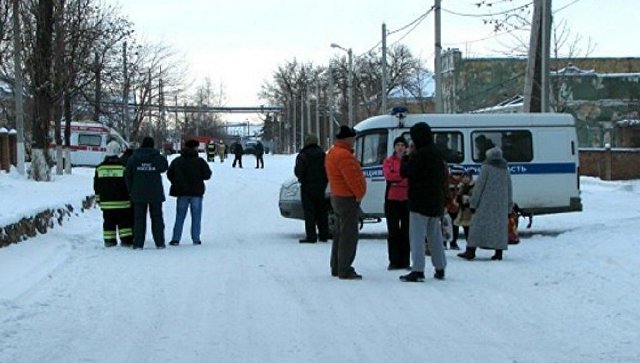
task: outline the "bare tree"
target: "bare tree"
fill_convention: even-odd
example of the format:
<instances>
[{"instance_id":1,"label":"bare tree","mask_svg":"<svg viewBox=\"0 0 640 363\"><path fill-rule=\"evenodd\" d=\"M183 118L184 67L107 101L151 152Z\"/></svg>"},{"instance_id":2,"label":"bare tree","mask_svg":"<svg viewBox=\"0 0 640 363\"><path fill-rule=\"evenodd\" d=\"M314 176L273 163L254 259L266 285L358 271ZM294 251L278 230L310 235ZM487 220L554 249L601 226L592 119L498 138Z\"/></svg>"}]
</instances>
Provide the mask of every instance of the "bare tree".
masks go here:
<instances>
[{"instance_id":1,"label":"bare tree","mask_svg":"<svg viewBox=\"0 0 640 363\"><path fill-rule=\"evenodd\" d=\"M373 116L387 111L381 110L382 102L382 59L380 55L372 51L358 58L357 75L355 84L357 84L355 95L358 94L358 102L365 114L358 114L360 118ZM388 95L394 88L401 87L406 88L414 97L422 96L423 91L417 82L416 77L422 75L419 70L424 69L424 65L417 59L413 57L408 47L402 45L398 45L389 49L387 53L388 61L387 67L388 73L387 89L383 91Z\"/></svg>"},{"instance_id":2,"label":"bare tree","mask_svg":"<svg viewBox=\"0 0 640 363\"><path fill-rule=\"evenodd\" d=\"M348 60L344 56L331 59L331 73L324 67L301 63L294 59L281 66L274 72L272 81L264 82L259 97L271 103L282 104L284 108L285 135L283 137L288 145L294 145L293 140L300 141L302 136L300 120L305 119L306 98L315 88L316 80L321 88L315 107L326 104L326 100L319 99L322 95L337 100L341 122L346 125L348 112ZM382 97L381 84L381 55L373 51L356 57L353 73L354 77L354 94L357 118L362 118L380 113ZM396 88L403 87L417 95L424 93L425 86L418 86L417 77L425 77L427 71L422 62L412 56L408 48L403 45L398 45L388 50L388 79L387 88L384 92L388 94ZM328 95L329 76L334 84L334 94ZM329 116L330 109L321 108L325 116Z\"/></svg>"},{"instance_id":3,"label":"bare tree","mask_svg":"<svg viewBox=\"0 0 640 363\"><path fill-rule=\"evenodd\" d=\"M161 44L144 43L137 46L130 59L128 78L133 96L134 112L130 127L130 140L139 140L141 133L153 134L160 128L160 110L161 96L169 100L183 91L185 86L186 72L185 63L177 57L176 52L169 47ZM120 78L119 83L113 82L111 86L115 86L110 93L117 94L121 93L123 82ZM109 117L121 117L120 110L116 106ZM160 82L163 86L163 95L160 94Z\"/></svg>"},{"instance_id":4,"label":"bare tree","mask_svg":"<svg viewBox=\"0 0 640 363\"><path fill-rule=\"evenodd\" d=\"M481 1L476 4L482 11L491 9L491 14L481 14L484 23L492 27L494 32L509 34L509 40L505 41L497 40L502 48L497 51L509 56L524 57L528 55L529 41L529 34L531 30L531 21L533 14L533 5L531 1L522 0L504 2L496 1ZM554 58L561 58L588 57L595 49L595 44L589 36L586 40L582 35L573 33L568 26L566 19L558 19L554 13L552 28L552 51Z\"/></svg>"},{"instance_id":5,"label":"bare tree","mask_svg":"<svg viewBox=\"0 0 640 363\"><path fill-rule=\"evenodd\" d=\"M53 16L54 4L54 0L39 0L36 16L36 41L34 50L33 65L34 92L36 108L36 112L33 122L33 142L31 172L31 177L37 181L50 181L50 175L48 149L48 143L49 123L51 119L52 91L51 67L52 55L52 41L54 20Z\"/></svg>"}]
</instances>

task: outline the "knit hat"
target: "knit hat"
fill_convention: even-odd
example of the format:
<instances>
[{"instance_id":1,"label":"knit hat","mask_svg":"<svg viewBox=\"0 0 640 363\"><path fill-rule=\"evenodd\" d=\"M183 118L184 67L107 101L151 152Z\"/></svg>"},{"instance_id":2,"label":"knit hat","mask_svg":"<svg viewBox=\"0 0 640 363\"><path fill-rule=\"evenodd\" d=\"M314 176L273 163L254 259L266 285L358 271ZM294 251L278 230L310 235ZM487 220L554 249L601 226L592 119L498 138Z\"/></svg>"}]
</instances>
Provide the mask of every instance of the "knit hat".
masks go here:
<instances>
[{"instance_id":1,"label":"knit hat","mask_svg":"<svg viewBox=\"0 0 640 363\"><path fill-rule=\"evenodd\" d=\"M317 144L318 142L318 137L314 134L306 134L304 138L304 143L305 147L306 145Z\"/></svg>"},{"instance_id":2,"label":"knit hat","mask_svg":"<svg viewBox=\"0 0 640 363\"><path fill-rule=\"evenodd\" d=\"M415 124L410 128L410 132L411 138L416 148L418 148L427 145L433 144L432 132L430 127L427 123L422 122Z\"/></svg>"},{"instance_id":3,"label":"knit hat","mask_svg":"<svg viewBox=\"0 0 640 363\"><path fill-rule=\"evenodd\" d=\"M343 139L356 136L356 131L352 128L348 126L344 125L342 125L337 135L336 133L336 139Z\"/></svg>"},{"instance_id":4,"label":"knit hat","mask_svg":"<svg viewBox=\"0 0 640 363\"><path fill-rule=\"evenodd\" d=\"M394 148L396 144L401 143L406 147L408 146L408 144L406 140L403 136L398 136L400 137L395 138L393 144Z\"/></svg>"},{"instance_id":5,"label":"knit hat","mask_svg":"<svg viewBox=\"0 0 640 363\"><path fill-rule=\"evenodd\" d=\"M194 139L191 139L187 141L186 140L185 147L190 148L195 148L199 147L199 143L198 141Z\"/></svg>"},{"instance_id":6,"label":"knit hat","mask_svg":"<svg viewBox=\"0 0 640 363\"><path fill-rule=\"evenodd\" d=\"M503 158L503 154L501 149L499 147L495 146L486 151L486 156L487 160L497 159L501 159Z\"/></svg>"},{"instance_id":7,"label":"knit hat","mask_svg":"<svg viewBox=\"0 0 640 363\"><path fill-rule=\"evenodd\" d=\"M154 146L154 139L151 137L147 136L146 138L145 136L140 146L142 148L153 148Z\"/></svg>"}]
</instances>

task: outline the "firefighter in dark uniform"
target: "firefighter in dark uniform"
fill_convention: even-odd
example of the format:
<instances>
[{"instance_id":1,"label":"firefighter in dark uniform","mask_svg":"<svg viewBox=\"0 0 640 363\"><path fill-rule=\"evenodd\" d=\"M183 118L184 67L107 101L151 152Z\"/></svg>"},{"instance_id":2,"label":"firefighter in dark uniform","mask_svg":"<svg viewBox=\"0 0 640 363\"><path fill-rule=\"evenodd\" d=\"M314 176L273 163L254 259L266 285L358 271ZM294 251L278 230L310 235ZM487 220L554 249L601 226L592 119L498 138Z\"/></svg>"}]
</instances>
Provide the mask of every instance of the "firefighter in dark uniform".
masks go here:
<instances>
[{"instance_id":1,"label":"firefighter in dark uniform","mask_svg":"<svg viewBox=\"0 0 640 363\"><path fill-rule=\"evenodd\" d=\"M214 141L215 140L212 140L207 143L206 147L207 161L212 162L216 161L215 160L215 158L217 146Z\"/></svg>"},{"instance_id":2,"label":"firefighter in dark uniform","mask_svg":"<svg viewBox=\"0 0 640 363\"><path fill-rule=\"evenodd\" d=\"M118 150L108 146L106 156L103 162L96 167L94 178L94 191L96 195L96 199L103 213L103 234L105 247L112 247L117 246L117 237L119 233L121 247L132 247L133 243L133 217L131 213L131 203L125 179L125 174L126 166L120 159Z\"/></svg>"}]
</instances>

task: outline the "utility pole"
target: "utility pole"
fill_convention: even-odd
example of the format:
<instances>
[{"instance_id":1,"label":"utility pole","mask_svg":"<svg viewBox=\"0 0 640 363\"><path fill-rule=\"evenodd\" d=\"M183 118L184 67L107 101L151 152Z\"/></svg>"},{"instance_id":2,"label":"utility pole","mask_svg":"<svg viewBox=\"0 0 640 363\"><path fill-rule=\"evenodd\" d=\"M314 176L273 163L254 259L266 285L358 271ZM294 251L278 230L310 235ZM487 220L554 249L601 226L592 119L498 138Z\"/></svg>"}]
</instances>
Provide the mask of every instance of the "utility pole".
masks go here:
<instances>
[{"instance_id":1,"label":"utility pole","mask_svg":"<svg viewBox=\"0 0 640 363\"><path fill-rule=\"evenodd\" d=\"M354 76L353 63L353 53L352 48L348 48L348 64L349 68L348 75L348 87L349 99L348 101L349 107L348 111L349 115L349 127L353 127L354 123L354 112L355 114L354 105L354 99L353 80Z\"/></svg>"},{"instance_id":2,"label":"utility pole","mask_svg":"<svg viewBox=\"0 0 640 363\"><path fill-rule=\"evenodd\" d=\"M304 115L304 102L306 97L306 93L304 89L301 94L300 103L300 109L301 125L301 129L300 133L301 137L300 138L302 142L303 145L305 133L305 127L304 122L305 124Z\"/></svg>"},{"instance_id":3,"label":"utility pole","mask_svg":"<svg viewBox=\"0 0 640 363\"><path fill-rule=\"evenodd\" d=\"M387 68L386 53L387 49L386 44L386 38L387 34L386 29L386 25L384 22L382 25L382 52L381 69L382 73L381 82L381 97L382 101L381 106L381 110L380 114L384 114L387 113Z\"/></svg>"},{"instance_id":4,"label":"utility pole","mask_svg":"<svg viewBox=\"0 0 640 363\"><path fill-rule=\"evenodd\" d=\"M551 16L551 5L552 0L543 0L541 30L542 35L541 60L541 112L549 112L549 70L551 25L552 21Z\"/></svg>"},{"instance_id":5,"label":"utility pole","mask_svg":"<svg viewBox=\"0 0 640 363\"><path fill-rule=\"evenodd\" d=\"M292 126L292 132L293 136L292 143L292 148L294 153L297 152L297 103L296 96L293 92L292 95L292 100L293 108L291 121L293 125Z\"/></svg>"},{"instance_id":6,"label":"utility pole","mask_svg":"<svg viewBox=\"0 0 640 363\"><path fill-rule=\"evenodd\" d=\"M20 37L21 32L20 29L20 0L13 0L13 28L14 54L14 68L15 80L14 93L16 113L17 148L17 170L21 175L25 175L25 163L24 165L25 155L24 128L24 114L23 91L23 78L21 66L22 62L21 58L22 44Z\"/></svg>"},{"instance_id":7,"label":"utility pole","mask_svg":"<svg viewBox=\"0 0 640 363\"><path fill-rule=\"evenodd\" d=\"M130 140L130 129L129 106L129 87L130 89L128 70L127 47L127 42L125 41L123 45L123 67L124 79L123 100L122 104L123 110L123 126L126 140Z\"/></svg>"},{"instance_id":8,"label":"utility pole","mask_svg":"<svg viewBox=\"0 0 640 363\"><path fill-rule=\"evenodd\" d=\"M333 70L331 62L329 64L327 75L328 73L328 90L327 99L328 121L328 132L326 144L327 149L332 143L335 132L334 123L333 118L334 120L333 99L334 90L333 75Z\"/></svg>"},{"instance_id":9,"label":"utility pole","mask_svg":"<svg viewBox=\"0 0 640 363\"><path fill-rule=\"evenodd\" d=\"M162 69L160 67L159 88L159 101L160 123L160 139L161 151L164 155L164 145L166 141L167 137L166 132L166 117L164 103L165 103L163 85L162 73Z\"/></svg>"},{"instance_id":10,"label":"utility pole","mask_svg":"<svg viewBox=\"0 0 640 363\"><path fill-rule=\"evenodd\" d=\"M95 94L94 117L94 121L100 122L100 118L101 110L100 106L101 100L101 72L99 60L99 56L98 52L94 52L94 64L95 80L96 84L95 85Z\"/></svg>"},{"instance_id":11,"label":"utility pole","mask_svg":"<svg viewBox=\"0 0 640 363\"><path fill-rule=\"evenodd\" d=\"M316 80L315 87L316 102L315 103L316 108L315 109L315 129L317 133L319 140L321 140L322 134L321 136L320 123L320 111L319 107L320 103L320 93L319 82L320 81Z\"/></svg>"},{"instance_id":12,"label":"utility pole","mask_svg":"<svg viewBox=\"0 0 640 363\"><path fill-rule=\"evenodd\" d=\"M527 66L525 77L525 83L523 107L523 112L549 112L549 95L548 97L549 83L548 79L549 71L549 54L551 19L551 0L535 0L534 5Z\"/></svg>"},{"instance_id":13,"label":"utility pole","mask_svg":"<svg viewBox=\"0 0 640 363\"><path fill-rule=\"evenodd\" d=\"M441 55L442 51L441 40L441 0L435 0L434 7L435 31L435 56L434 63L435 97L435 109L436 113L443 113L442 87L441 82Z\"/></svg>"}]
</instances>

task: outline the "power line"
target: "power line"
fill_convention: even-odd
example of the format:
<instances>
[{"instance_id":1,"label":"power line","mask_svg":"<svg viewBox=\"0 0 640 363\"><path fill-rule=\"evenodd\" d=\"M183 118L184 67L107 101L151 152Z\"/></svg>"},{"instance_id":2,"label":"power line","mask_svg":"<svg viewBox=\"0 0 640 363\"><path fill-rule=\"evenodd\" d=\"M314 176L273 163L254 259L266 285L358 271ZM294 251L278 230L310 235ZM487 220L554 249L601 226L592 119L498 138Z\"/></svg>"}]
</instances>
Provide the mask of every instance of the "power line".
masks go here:
<instances>
[{"instance_id":1,"label":"power line","mask_svg":"<svg viewBox=\"0 0 640 363\"><path fill-rule=\"evenodd\" d=\"M415 30L420 23L425 20L430 13L434 11L434 6L431 6L429 10L422 14L418 16L418 17L407 24L395 30L387 32L387 36L392 35L408 28L411 27L407 32L396 41L391 44L392 45L396 44L403 39L409 34ZM371 52L382 44L381 39L380 41L363 53L364 54Z\"/></svg>"},{"instance_id":2,"label":"power line","mask_svg":"<svg viewBox=\"0 0 640 363\"><path fill-rule=\"evenodd\" d=\"M570 3L554 11L554 14L559 12L583 0L575 0Z\"/></svg>"},{"instance_id":3,"label":"power line","mask_svg":"<svg viewBox=\"0 0 640 363\"><path fill-rule=\"evenodd\" d=\"M441 8L441 10L447 13L454 15L465 17L489 17L511 13L520 10L524 9L528 7L533 4L533 2L529 2L525 4L511 9L505 10L501 12L493 13L477 14L463 13L457 12L443 8Z\"/></svg>"}]
</instances>

